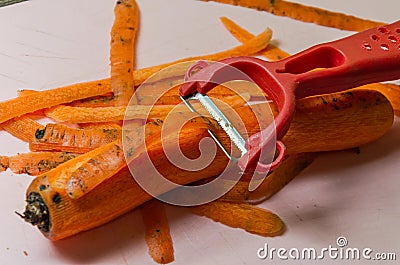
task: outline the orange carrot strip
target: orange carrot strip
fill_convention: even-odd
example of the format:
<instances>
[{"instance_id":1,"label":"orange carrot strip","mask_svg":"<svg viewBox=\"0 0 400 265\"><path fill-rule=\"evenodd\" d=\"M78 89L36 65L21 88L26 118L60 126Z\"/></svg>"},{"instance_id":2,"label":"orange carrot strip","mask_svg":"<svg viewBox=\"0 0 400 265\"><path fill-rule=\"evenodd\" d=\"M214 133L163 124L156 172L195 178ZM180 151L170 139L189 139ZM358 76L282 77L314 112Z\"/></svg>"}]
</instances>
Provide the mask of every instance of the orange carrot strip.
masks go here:
<instances>
[{"instance_id":1,"label":"orange carrot strip","mask_svg":"<svg viewBox=\"0 0 400 265\"><path fill-rule=\"evenodd\" d=\"M112 122L106 122L104 123L84 123L80 124L80 127L84 129L102 129L111 130L113 129L118 130L122 130L122 126L119 124Z\"/></svg>"},{"instance_id":2,"label":"orange carrot strip","mask_svg":"<svg viewBox=\"0 0 400 265\"><path fill-rule=\"evenodd\" d=\"M196 206L191 208L194 213L198 215L205 216L213 220L234 228L241 228L248 232L262 236L270 237L280 235L284 232L285 225L280 218L275 214L269 211L244 203L231 203L216 201L204 205Z\"/></svg>"},{"instance_id":3,"label":"orange carrot strip","mask_svg":"<svg viewBox=\"0 0 400 265\"><path fill-rule=\"evenodd\" d=\"M100 80L98 81L94 81L76 84L49 90L42 91L28 95L8 100L0 103L0 123L2 123L13 118L18 117L27 113L31 113L41 109L47 108L74 101L80 99L105 94L110 92L110 86L107 80Z\"/></svg>"},{"instance_id":4,"label":"orange carrot strip","mask_svg":"<svg viewBox=\"0 0 400 265\"><path fill-rule=\"evenodd\" d=\"M72 102L68 104L69 106L84 107L102 107L113 106L112 101L114 98L114 96L112 92L102 95L85 98L80 99ZM28 89L18 90L18 96L21 97L34 94L40 92L40 91ZM110 80L108 79L102 79L104 80L99 80L100 85L104 82L110 82Z\"/></svg>"},{"instance_id":5,"label":"orange carrot strip","mask_svg":"<svg viewBox=\"0 0 400 265\"><path fill-rule=\"evenodd\" d=\"M284 16L301 21L306 22L314 23L319 25L352 31L361 31L383 25L386 23L368 20L345 14L326 10L320 8L308 6L302 4L284 1L282 0L267 1L253 0L211 0L211 1L228 4L241 6L268 12L280 16Z\"/></svg>"},{"instance_id":6,"label":"orange carrot strip","mask_svg":"<svg viewBox=\"0 0 400 265\"><path fill-rule=\"evenodd\" d=\"M87 98L75 101L72 102L68 104L69 106L80 107L93 107L91 108L98 107L106 107L113 106L113 103L114 97L112 93L108 93L104 95Z\"/></svg>"},{"instance_id":7,"label":"orange carrot strip","mask_svg":"<svg viewBox=\"0 0 400 265\"><path fill-rule=\"evenodd\" d=\"M134 105L126 107L115 107L93 108L85 108L65 106L59 106L45 112L47 116L57 121L62 122L81 123L108 122L122 120L162 118L169 114L172 110L184 112L190 110L184 105L157 105L153 106L149 105ZM240 96L232 96L221 99L230 104L233 108L239 105L243 105L251 96L248 94L244 94ZM198 105L198 102L193 104Z\"/></svg>"},{"instance_id":8,"label":"orange carrot strip","mask_svg":"<svg viewBox=\"0 0 400 265\"><path fill-rule=\"evenodd\" d=\"M111 87L115 97L115 105L128 105L129 102L134 92L134 83L132 74L134 58L134 41L138 27L139 11L136 1L132 0L121 0L116 2L114 10L115 17L111 32L111 45L110 54L111 76Z\"/></svg>"},{"instance_id":9,"label":"orange carrot strip","mask_svg":"<svg viewBox=\"0 0 400 265\"><path fill-rule=\"evenodd\" d=\"M44 126L32 119L26 116L23 116L19 118L14 118L5 122L2 124L0 126L1 127L12 135L21 140L27 142L31 141L34 137L36 131L44 128Z\"/></svg>"},{"instance_id":10,"label":"orange carrot strip","mask_svg":"<svg viewBox=\"0 0 400 265\"><path fill-rule=\"evenodd\" d=\"M4 121L30 112L63 104L82 99L106 94L112 92L109 78L104 79L83 83L75 84L68 86L50 90L41 91L40 94L30 95L16 99L11 100L0 103L0 109L4 108L4 112L0 114L0 123L4 122ZM182 62L194 61L202 59L206 60L215 61L234 56L247 55L253 55L268 46L270 40L272 35L272 31L267 29L256 37L244 43L244 44L228 50L213 54L185 58L172 62L136 70L133 71L134 80L135 86L142 84L145 80L155 73L168 66ZM11 111L13 103L18 105L18 111ZM28 105L24 105L30 102L31 100L33 102Z\"/></svg>"},{"instance_id":11,"label":"orange carrot strip","mask_svg":"<svg viewBox=\"0 0 400 265\"><path fill-rule=\"evenodd\" d=\"M78 156L78 154L69 153L63 152L34 152L30 153L19 154L14 156L8 157L3 157L0 159L3 163L0 163L0 169L6 165L13 173L18 174L26 174L36 176L43 173L55 168L61 164ZM7 160L7 164L4 163L6 158Z\"/></svg>"},{"instance_id":12,"label":"orange carrot strip","mask_svg":"<svg viewBox=\"0 0 400 265\"><path fill-rule=\"evenodd\" d=\"M223 24L230 33L238 40L243 43L254 37L254 35L250 33L246 30L228 18L226 17L221 17L220 19ZM260 52L260 54L272 61L276 61L290 56L290 54L286 52L271 44L269 44L265 49Z\"/></svg>"},{"instance_id":13,"label":"orange carrot strip","mask_svg":"<svg viewBox=\"0 0 400 265\"><path fill-rule=\"evenodd\" d=\"M174 261L174 253L173 244L170 232L167 216L165 210L164 204L157 200L153 199L145 203L141 206L141 210L143 221L145 228L145 238L147 243L150 256L152 257L154 261L160 264L166 264L170 263Z\"/></svg>"},{"instance_id":14,"label":"orange carrot strip","mask_svg":"<svg viewBox=\"0 0 400 265\"><path fill-rule=\"evenodd\" d=\"M9 158L6 156L0 156L0 172L2 172L6 171L9 167Z\"/></svg>"},{"instance_id":15,"label":"orange carrot strip","mask_svg":"<svg viewBox=\"0 0 400 265\"><path fill-rule=\"evenodd\" d=\"M178 63L190 61L205 60L215 61L230 57L244 55L253 55L268 46L269 43L272 36L272 32L270 29L266 29L266 30L254 38L251 39L241 45L231 49L216 53L212 54L186 58L182 59L172 62L146 68L141 69L133 72L134 80L136 86L141 84L152 75L157 72L167 67Z\"/></svg>"},{"instance_id":16,"label":"orange carrot strip","mask_svg":"<svg viewBox=\"0 0 400 265\"><path fill-rule=\"evenodd\" d=\"M83 107L59 106L50 110L46 111L46 116L47 116L59 122L85 123L108 122L124 120L125 115L127 108L122 106L120 107L88 108ZM149 112L153 107L146 105L137 105L129 107L130 111L129 111L131 119L146 119ZM154 108L159 115L165 115L172 110L172 108L175 106L168 105L164 106L155 106Z\"/></svg>"},{"instance_id":17,"label":"orange carrot strip","mask_svg":"<svg viewBox=\"0 0 400 265\"><path fill-rule=\"evenodd\" d=\"M30 147L31 151L56 151L80 153L85 153L103 145L107 144L121 138L122 133L122 129L79 129L71 128L65 125L59 124L47 124L46 127L41 130L37 130L35 137L31 139L29 147Z\"/></svg>"}]
</instances>

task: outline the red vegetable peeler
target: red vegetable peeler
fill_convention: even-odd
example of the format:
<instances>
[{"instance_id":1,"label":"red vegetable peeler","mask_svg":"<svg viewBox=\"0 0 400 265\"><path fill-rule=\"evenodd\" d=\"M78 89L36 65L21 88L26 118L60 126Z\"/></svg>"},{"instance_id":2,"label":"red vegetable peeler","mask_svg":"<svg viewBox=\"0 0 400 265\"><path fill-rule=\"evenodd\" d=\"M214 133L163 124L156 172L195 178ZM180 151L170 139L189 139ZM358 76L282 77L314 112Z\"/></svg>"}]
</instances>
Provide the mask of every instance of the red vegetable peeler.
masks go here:
<instances>
[{"instance_id":1,"label":"red vegetable peeler","mask_svg":"<svg viewBox=\"0 0 400 265\"><path fill-rule=\"evenodd\" d=\"M194 64L188 71L186 81L180 88L179 92L184 101L193 96L201 101L214 117L219 117L217 121L228 122L221 117L208 97L205 94L218 84L238 79L251 80L268 94L278 107L279 113L275 119L276 143L279 154L272 163L267 164L260 161L260 153L271 147L270 143L275 140L275 133L272 137L271 131L268 127L260 132L249 137L246 141L236 138L236 131L226 131L233 141L242 151L242 155L238 161L239 168L243 171L254 170L258 172L267 172L275 167L282 161L286 149L280 140L287 131L295 109L295 100L309 96L321 94L337 92L370 83L400 79L400 20L392 24L367 30L339 40L314 46L299 53L277 62L269 62L252 57L235 57L208 64L202 61ZM242 73L242 75L234 74L233 68ZM317 68L325 68L317 71L310 71Z\"/></svg>"}]
</instances>

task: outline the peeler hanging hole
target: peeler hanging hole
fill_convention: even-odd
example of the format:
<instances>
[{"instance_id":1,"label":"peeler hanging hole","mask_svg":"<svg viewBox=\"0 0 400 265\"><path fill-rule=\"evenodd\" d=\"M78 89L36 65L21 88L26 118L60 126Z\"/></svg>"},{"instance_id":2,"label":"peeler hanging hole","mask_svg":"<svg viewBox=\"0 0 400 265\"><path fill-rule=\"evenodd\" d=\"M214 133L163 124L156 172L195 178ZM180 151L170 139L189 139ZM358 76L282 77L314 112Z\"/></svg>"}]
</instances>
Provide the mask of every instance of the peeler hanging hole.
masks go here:
<instances>
[{"instance_id":1,"label":"peeler hanging hole","mask_svg":"<svg viewBox=\"0 0 400 265\"><path fill-rule=\"evenodd\" d=\"M398 28L394 31L396 31L396 33L400 34L400 28Z\"/></svg>"},{"instance_id":2,"label":"peeler hanging hole","mask_svg":"<svg viewBox=\"0 0 400 265\"><path fill-rule=\"evenodd\" d=\"M381 44L380 48L384 51L389 51L389 46L385 44Z\"/></svg>"},{"instance_id":3,"label":"peeler hanging hole","mask_svg":"<svg viewBox=\"0 0 400 265\"><path fill-rule=\"evenodd\" d=\"M380 39L381 38L377 35L373 35L372 34L371 39L375 41L379 41Z\"/></svg>"},{"instance_id":4,"label":"peeler hanging hole","mask_svg":"<svg viewBox=\"0 0 400 265\"><path fill-rule=\"evenodd\" d=\"M367 50L367 51L371 51L372 50L372 46L368 43L363 43L363 48Z\"/></svg>"},{"instance_id":5,"label":"peeler hanging hole","mask_svg":"<svg viewBox=\"0 0 400 265\"><path fill-rule=\"evenodd\" d=\"M389 39L392 43L397 43L398 41L398 39L394 36L389 36L388 40Z\"/></svg>"},{"instance_id":6,"label":"peeler hanging hole","mask_svg":"<svg viewBox=\"0 0 400 265\"><path fill-rule=\"evenodd\" d=\"M381 27L377 29L379 30L378 31L384 34L387 34L391 32L385 27Z\"/></svg>"}]
</instances>

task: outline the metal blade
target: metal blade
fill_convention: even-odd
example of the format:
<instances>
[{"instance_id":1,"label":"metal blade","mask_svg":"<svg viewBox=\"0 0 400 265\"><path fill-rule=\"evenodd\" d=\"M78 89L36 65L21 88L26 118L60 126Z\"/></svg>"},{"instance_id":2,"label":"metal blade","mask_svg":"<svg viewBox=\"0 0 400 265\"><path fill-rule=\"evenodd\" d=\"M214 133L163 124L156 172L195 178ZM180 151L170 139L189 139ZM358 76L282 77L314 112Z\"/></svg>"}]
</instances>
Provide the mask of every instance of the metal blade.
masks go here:
<instances>
[{"instance_id":1,"label":"metal blade","mask_svg":"<svg viewBox=\"0 0 400 265\"><path fill-rule=\"evenodd\" d=\"M245 141L230 121L207 95L203 95L200 93L198 93L193 96L189 98L182 98L187 106L193 111L195 111L192 105L188 101L192 99L195 99L199 101L210 114L218 123L227 134L231 140L240 151L242 156L247 152L245 145ZM216 137L214 133L210 132L211 135L217 142L227 155L230 159L234 160L226 149L222 144Z\"/></svg>"}]
</instances>

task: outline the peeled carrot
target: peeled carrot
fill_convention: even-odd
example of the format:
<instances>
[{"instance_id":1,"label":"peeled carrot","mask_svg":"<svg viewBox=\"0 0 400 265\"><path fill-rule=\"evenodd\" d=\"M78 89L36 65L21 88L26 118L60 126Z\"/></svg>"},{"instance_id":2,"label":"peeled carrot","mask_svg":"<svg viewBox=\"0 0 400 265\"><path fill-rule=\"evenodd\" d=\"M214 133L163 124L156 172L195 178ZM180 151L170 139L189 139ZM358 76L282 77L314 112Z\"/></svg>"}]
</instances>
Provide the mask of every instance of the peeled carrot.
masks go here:
<instances>
[{"instance_id":1,"label":"peeled carrot","mask_svg":"<svg viewBox=\"0 0 400 265\"><path fill-rule=\"evenodd\" d=\"M76 159L78 161L73 161L74 169L69 166L71 170L68 176L69 180L66 187L64 188L72 198L79 198L81 197L95 188L102 182L110 177L126 166L124 154L121 139L119 139L84 154Z\"/></svg>"},{"instance_id":2,"label":"peeled carrot","mask_svg":"<svg viewBox=\"0 0 400 265\"><path fill-rule=\"evenodd\" d=\"M281 219L274 213L258 207L244 203L232 203L217 201L216 201L200 206L191 207L192 212L198 215L205 216L213 220L234 228L240 228L250 233L268 237L280 235L284 232L285 226Z\"/></svg>"},{"instance_id":3,"label":"peeled carrot","mask_svg":"<svg viewBox=\"0 0 400 265\"><path fill-rule=\"evenodd\" d=\"M132 74L134 61L134 42L138 28L139 16L139 10L135 0L120 0L116 2L114 10L115 17L111 32L110 58L111 74L111 87L114 94L114 99L115 105L128 105L129 102L134 92L134 83Z\"/></svg>"},{"instance_id":4,"label":"peeled carrot","mask_svg":"<svg viewBox=\"0 0 400 265\"><path fill-rule=\"evenodd\" d=\"M35 136L36 131L44 128L44 126L32 119L26 116L22 116L22 117L12 119L2 123L0 126L2 128L8 132L12 135L21 140L27 142L31 141Z\"/></svg>"},{"instance_id":5,"label":"peeled carrot","mask_svg":"<svg viewBox=\"0 0 400 265\"><path fill-rule=\"evenodd\" d=\"M2 172L6 171L9 167L9 158L5 156L0 156L0 172Z\"/></svg>"},{"instance_id":6,"label":"peeled carrot","mask_svg":"<svg viewBox=\"0 0 400 265\"><path fill-rule=\"evenodd\" d=\"M67 190L68 185L72 171L79 168L83 161L84 154L59 166L55 169L35 178L27 190L27 207L23 215L25 220L35 225L49 238L53 240L61 239L95 227L105 223L151 199L152 196L143 191L134 180L128 171L124 169L111 176L105 181L101 181L96 187L79 199L71 198ZM220 150L215 160L205 169L190 173L169 163L163 152L163 147L161 143L159 134L153 133L147 141L147 149L138 149L132 163L142 164L140 154L147 153L154 162L157 168L163 174L169 172L166 176L169 180L178 183L185 184L206 177L218 174L227 162L227 159ZM183 153L189 157L197 157L200 151L192 147L207 135L210 127L222 136L223 130L218 128L215 123L210 124L199 118L187 124L179 134L179 144ZM169 145L176 146L167 139L164 144L167 149ZM151 122L148 126L153 126ZM154 125L156 129L160 127Z\"/></svg>"},{"instance_id":7,"label":"peeled carrot","mask_svg":"<svg viewBox=\"0 0 400 265\"><path fill-rule=\"evenodd\" d=\"M122 126L119 124L115 122L105 122L103 123L84 123L80 124L80 127L84 129L93 129L98 130L96 129L114 130L122 130Z\"/></svg>"},{"instance_id":8,"label":"peeled carrot","mask_svg":"<svg viewBox=\"0 0 400 265\"><path fill-rule=\"evenodd\" d=\"M0 166L0 168L6 169L9 168L13 173L20 174L26 174L36 176L43 173L55 168L63 163L72 159L78 156L78 154L63 152L34 152L30 153L19 154L14 156L8 157L1 157L0 161L3 161Z\"/></svg>"},{"instance_id":9,"label":"peeled carrot","mask_svg":"<svg viewBox=\"0 0 400 265\"><path fill-rule=\"evenodd\" d=\"M110 87L107 80L98 80L100 81L95 81L76 84L59 88L41 91L40 92L8 100L0 103L0 123L2 123L13 118L17 117L43 109L74 101L75 100L101 95L110 92Z\"/></svg>"},{"instance_id":10,"label":"peeled carrot","mask_svg":"<svg viewBox=\"0 0 400 265\"><path fill-rule=\"evenodd\" d=\"M29 146L31 151L58 151L80 153L85 153L96 148L114 141L122 137L122 129L79 129L71 128L65 125L59 124L47 124L45 128L39 129L35 132L35 137L32 138Z\"/></svg>"},{"instance_id":11,"label":"peeled carrot","mask_svg":"<svg viewBox=\"0 0 400 265\"><path fill-rule=\"evenodd\" d=\"M383 25L386 23L368 20L345 14L326 10L319 8L291 2L280 0L263 1L257 0L211 0L211 1L228 4L241 6L268 12L278 16L286 16L300 21L314 23L319 25L352 31L362 31L367 29Z\"/></svg>"},{"instance_id":12,"label":"peeled carrot","mask_svg":"<svg viewBox=\"0 0 400 265\"><path fill-rule=\"evenodd\" d=\"M171 236L167 217L163 203L155 199L153 199L145 203L140 207L145 228L145 237L148 247L150 256L152 257L154 261L160 264L166 264L170 263L174 261L174 253L173 244Z\"/></svg>"},{"instance_id":13,"label":"peeled carrot","mask_svg":"<svg viewBox=\"0 0 400 265\"><path fill-rule=\"evenodd\" d=\"M101 107L108 107L113 106L114 95L111 93L109 93L104 95L86 98L75 101L72 102L68 104L68 106L79 107L86 107L90 108Z\"/></svg>"},{"instance_id":14,"label":"peeled carrot","mask_svg":"<svg viewBox=\"0 0 400 265\"><path fill-rule=\"evenodd\" d=\"M169 114L174 108L174 111L189 111L187 107L183 105L178 106L174 105L157 105L153 106L149 105L131 105L127 107L114 107L94 108L59 106L44 112L47 116L59 122L84 123L107 122L123 120L142 119L163 118ZM231 106L235 107L239 105L243 105L250 95L248 94L244 94L239 96L232 96L221 99L226 102Z\"/></svg>"},{"instance_id":15,"label":"peeled carrot","mask_svg":"<svg viewBox=\"0 0 400 265\"><path fill-rule=\"evenodd\" d=\"M384 83L385 84L379 83L373 83L375 84L370 84L360 87L360 89L374 90L379 92L383 94L390 102L391 103L396 115L400 116L400 88L398 85L394 84Z\"/></svg>"}]
</instances>

